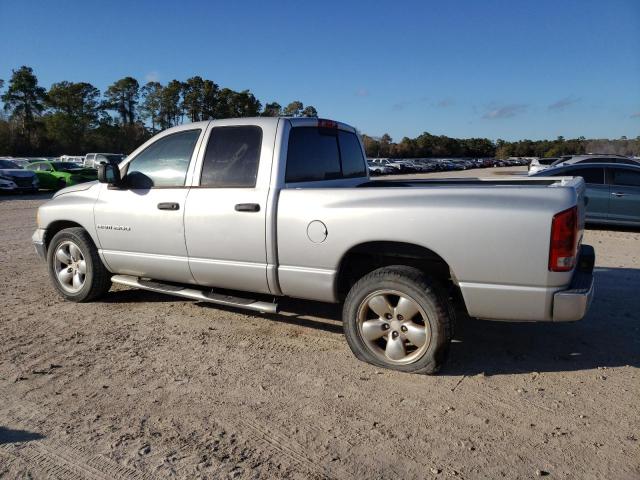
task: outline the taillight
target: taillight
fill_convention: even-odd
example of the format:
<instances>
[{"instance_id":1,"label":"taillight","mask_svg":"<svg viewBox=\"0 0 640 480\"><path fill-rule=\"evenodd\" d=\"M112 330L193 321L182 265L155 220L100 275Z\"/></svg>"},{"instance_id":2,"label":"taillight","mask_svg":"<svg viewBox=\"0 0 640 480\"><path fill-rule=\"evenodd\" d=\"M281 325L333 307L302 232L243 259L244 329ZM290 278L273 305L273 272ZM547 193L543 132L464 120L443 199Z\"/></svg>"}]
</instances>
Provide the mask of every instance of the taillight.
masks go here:
<instances>
[{"instance_id":1,"label":"taillight","mask_svg":"<svg viewBox=\"0 0 640 480\"><path fill-rule=\"evenodd\" d=\"M557 272L569 271L575 266L577 249L578 235L578 214L577 205L571 208L554 215L552 222L549 258L549 270Z\"/></svg>"}]
</instances>

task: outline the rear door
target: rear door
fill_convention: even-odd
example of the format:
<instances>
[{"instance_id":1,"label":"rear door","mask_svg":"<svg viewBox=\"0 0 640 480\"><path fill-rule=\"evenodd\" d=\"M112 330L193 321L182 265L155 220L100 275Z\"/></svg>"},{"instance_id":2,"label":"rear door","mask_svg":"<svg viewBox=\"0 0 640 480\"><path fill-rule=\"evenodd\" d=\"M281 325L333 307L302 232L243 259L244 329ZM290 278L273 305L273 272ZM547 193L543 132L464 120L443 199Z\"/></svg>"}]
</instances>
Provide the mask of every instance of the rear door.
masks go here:
<instances>
[{"instance_id":1,"label":"rear door","mask_svg":"<svg viewBox=\"0 0 640 480\"><path fill-rule=\"evenodd\" d=\"M609 202L610 198L609 191L609 186L605 180L605 171L604 167L573 166L565 169L558 175L567 176L582 176L586 184L586 196L588 200L586 207L586 220L594 222L601 220L607 220L609 216Z\"/></svg>"},{"instance_id":2,"label":"rear door","mask_svg":"<svg viewBox=\"0 0 640 480\"><path fill-rule=\"evenodd\" d=\"M610 180L610 197L609 220L624 223L640 223L640 169L630 167L626 168L622 166L618 167L608 167Z\"/></svg>"},{"instance_id":3,"label":"rear door","mask_svg":"<svg viewBox=\"0 0 640 480\"><path fill-rule=\"evenodd\" d=\"M194 174L194 185L188 196L184 223L190 269L197 283L201 285L268 294L266 244L267 198L269 191L274 142L278 122L255 119L237 119L230 122L216 121L211 123L206 135L205 144Z\"/></svg>"}]
</instances>

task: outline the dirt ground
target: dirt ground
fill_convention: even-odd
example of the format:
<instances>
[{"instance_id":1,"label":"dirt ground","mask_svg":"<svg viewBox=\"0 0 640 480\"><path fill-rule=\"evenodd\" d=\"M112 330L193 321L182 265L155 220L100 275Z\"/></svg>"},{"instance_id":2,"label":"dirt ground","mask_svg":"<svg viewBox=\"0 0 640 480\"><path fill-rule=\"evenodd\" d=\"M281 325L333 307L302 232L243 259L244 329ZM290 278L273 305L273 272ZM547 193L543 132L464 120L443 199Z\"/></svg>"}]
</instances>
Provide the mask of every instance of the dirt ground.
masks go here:
<instances>
[{"instance_id":1,"label":"dirt ground","mask_svg":"<svg viewBox=\"0 0 640 480\"><path fill-rule=\"evenodd\" d=\"M437 377L416 376L381 370L355 360L343 339L338 307L306 302L286 301L283 315L261 315L116 287L100 303L82 304L63 302L54 291L29 239L35 227L35 210L48 196L0 196L0 478L142 479L147 478L360 478L487 478L639 479L640 469L640 230L587 229L584 241L597 248L596 296L586 320L571 324L515 324L466 320L459 325L448 365Z\"/></svg>"}]
</instances>

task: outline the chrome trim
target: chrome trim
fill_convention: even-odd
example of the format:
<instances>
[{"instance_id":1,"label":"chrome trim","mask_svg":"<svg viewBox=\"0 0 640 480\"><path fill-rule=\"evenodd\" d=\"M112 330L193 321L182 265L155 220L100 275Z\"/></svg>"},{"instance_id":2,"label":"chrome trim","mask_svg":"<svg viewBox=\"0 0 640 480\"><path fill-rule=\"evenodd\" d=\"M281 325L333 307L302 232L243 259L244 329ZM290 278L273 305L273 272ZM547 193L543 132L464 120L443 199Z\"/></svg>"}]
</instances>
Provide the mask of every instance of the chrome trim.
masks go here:
<instances>
[{"instance_id":1,"label":"chrome trim","mask_svg":"<svg viewBox=\"0 0 640 480\"><path fill-rule=\"evenodd\" d=\"M142 283L138 277L126 275L115 275L110 279L113 283L155 292L187 298L193 300L229 306L256 311L263 313L272 313L274 314L278 312L278 305L274 303L270 303L262 301L251 301L249 303L227 300L221 295L216 298L209 297L201 290L195 288L179 287L167 284L165 289L161 286L161 282L154 282L153 285Z\"/></svg>"},{"instance_id":2,"label":"chrome trim","mask_svg":"<svg viewBox=\"0 0 640 480\"><path fill-rule=\"evenodd\" d=\"M32 242L35 248L36 252L41 260L46 260L46 247L44 239L46 234L46 229L37 228L32 236Z\"/></svg>"},{"instance_id":3,"label":"chrome trim","mask_svg":"<svg viewBox=\"0 0 640 480\"><path fill-rule=\"evenodd\" d=\"M553 322L567 322L581 320L587 313L593 299L595 287L593 277L591 277L591 281L589 287L584 290L570 290L557 292L554 296L553 303Z\"/></svg>"}]
</instances>

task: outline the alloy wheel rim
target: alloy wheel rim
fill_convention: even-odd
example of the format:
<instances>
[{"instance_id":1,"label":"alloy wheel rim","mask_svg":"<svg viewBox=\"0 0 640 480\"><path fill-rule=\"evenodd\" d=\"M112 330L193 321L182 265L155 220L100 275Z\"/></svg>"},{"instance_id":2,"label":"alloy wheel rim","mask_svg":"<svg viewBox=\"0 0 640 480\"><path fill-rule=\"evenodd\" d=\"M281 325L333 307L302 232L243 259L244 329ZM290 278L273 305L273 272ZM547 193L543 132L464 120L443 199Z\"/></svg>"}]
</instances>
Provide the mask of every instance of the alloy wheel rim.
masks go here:
<instances>
[{"instance_id":1,"label":"alloy wheel rim","mask_svg":"<svg viewBox=\"0 0 640 480\"><path fill-rule=\"evenodd\" d=\"M53 260L54 273L59 284L66 292L73 293L79 292L83 288L86 278L86 262L81 250L73 241L65 241L57 245Z\"/></svg>"},{"instance_id":2,"label":"alloy wheel rim","mask_svg":"<svg viewBox=\"0 0 640 480\"><path fill-rule=\"evenodd\" d=\"M381 360L392 364L409 364L422 357L425 352L429 347L431 340L431 333L427 316L424 310L415 299L404 293L398 291L385 289L372 292L360 304L357 314L358 331L366 347L377 357Z\"/></svg>"}]
</instances>

